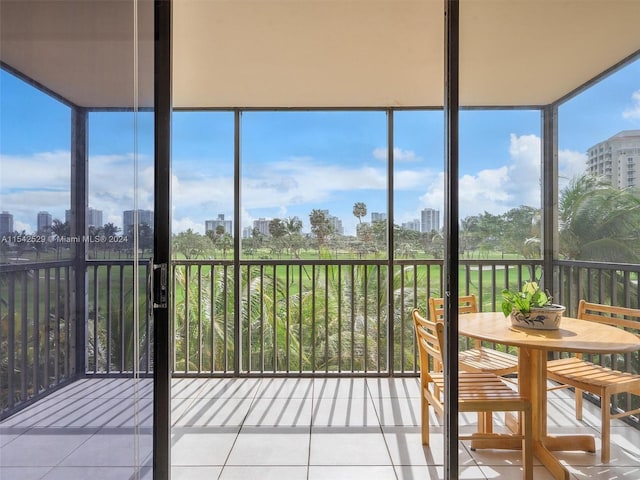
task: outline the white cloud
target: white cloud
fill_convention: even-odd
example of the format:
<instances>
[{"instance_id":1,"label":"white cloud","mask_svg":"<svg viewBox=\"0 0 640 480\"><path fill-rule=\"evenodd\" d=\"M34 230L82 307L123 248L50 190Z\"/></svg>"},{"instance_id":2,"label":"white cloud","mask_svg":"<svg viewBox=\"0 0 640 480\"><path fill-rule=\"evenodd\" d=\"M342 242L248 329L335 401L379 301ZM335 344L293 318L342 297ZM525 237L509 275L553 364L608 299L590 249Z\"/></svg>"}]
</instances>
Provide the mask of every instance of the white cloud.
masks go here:
<instances>
[{"instance_id":1,"label":"white cloud","mask_svg":"<svg viewBox=\"0 0 640 480\"><path fill-rule=\"evenodd\" d=\"M539 136L533 135L520 135L510 134L509 155L504 165L491 169L484 169L477 172L462 175L459 181L459 215L461 219L467 216L480 214L486 211L496 214L503 213L512 208L522 205L540 206L541 145ZM444 173L440 172L434 181L425 185L426 193L420 197L421 208L443 208L444 202Z\"/></svg>"},{"instance_id":2,"label":"white cloud","mask_svg":"<svg viewBox=\"0 0 640 480\"><path fill-rule=\"evenodd\" d=\"M420 188L420 189L432 182L434 178L438 175L438 172L430 169L421 169L417 170L396 170L394 173L394 190L412 190Z\"/></svg>"},{"instance_id":3,"label":"white cloud","mask_svg":"<svg viewBox=\"0 0 640 480\"><path fill-rule=\"evenodd\" d=\"M347 199L342 218L346 229L355 220L350 214L351 205L362 194L367 204L373 191L384 197L387 188L386 165L355 165L337 160L327 165L310 157L296 157L268 164L270 168L247 170L242 185L242 225L247 226L270 209L273 215L284 217L300 213L296 206L323 205L337 198ZM540 205L540 138L535 135L512 135L503 165L465 174L460 179L460 217L475 215L487 211L497 214L520 205ZM70 152L47 152L26 156L4 156L0 158L3 175L0 201L3 209L14 213L14 225L25 225L25 230L33 231L37 212L46 209L57 218L64 219L64 210L70 206L69 179ZM210 174L191 169L181 172L178 165L172 176L172 226L176 232L189 228L204 233L204 220L216 218L218 214L232 215L234 203L234 182L231 175L218 173ZM94 156L90 158L90 206L103 210L103 221L121 226L123 210L133 208L134 193L133 155ZM442 209L444 204L444 172L416 167L410 169L397 167L394 173L394 190L404 196L403 203L397 202L397 221L404 221L419 217L420 209L427 207ZM153 167L151 158L140 157L137 198L139 209L153 209ZM579 152L564 150L559 152L559 175L568 178L584 172L586 156ZM401 151L397 158L417 158L413 152ZM376 149L373 156L385 154L384 149Z\"/></svg>"},{"instance_id":4,"label":"white cloud","mask_svg":"<svg viewBox=\"0 0 640 480\"><path fill-rule=\"evenodd\" d=\"M534 134L518 136L511 133L510 138L508 174L501 186L508 194L509 201L505 203L504 211L522 205L537 206L541 205L541 138Z\"/></svg>"},{"instance_id":5,"label":"white cloud","mask_svg":"<svg viewBox=\"0 0 640 480\"><path fill-rule=\"evenodd\" d=\"M181 219L172 218L172 231L177 232L186 231L188 228L197 233L204 234L204 223L200 221L196 221L189 217L179 218Z\"/></svg>"},{"instance_id":6,"label":"white cloud","mask_svg":"<svg viewBox=\"0 0 640 480\"><path fill-rule=\"evenodd\" d=\"M0 155L0 164L2 168L2 179L3 187L10 185L12 189L20 189L35 190L45 188L51 190L68 190L70 181L70 161L71 156L69 151L56 151L52 152L38 152L31 155Z\"/></svg>"},{"instance_id":7,"label":"white cloud","mask_svg":"<svg viewBox=\"0 0 640 480\"><path fill-rule=\"evenodd\" d=\"M386 190L386 169L363 166L353 168L340 163L325 165L306 158L295 159L272 163L269 168L256 174L248 173L243 180L242 201L246 208L280 208L284 205L294 205L306 203L319 203L329 198L333 193L367 189L374 190Z\"/></svg>"},{"instance_id":8,"label":"white cloud","mask_svg":"<svg viewBox=\"0 0 640 480\"><path fill-rule=\"evenodd\" d=\"M14 230L31 232L35 231L37 223L37 213L44 210L49 211L56 218L64 219L64 211L70 207L70 151L55 151L53 152L38 152L31 155L0 155L0 168L2 172L2 179L0 193L0 203L3 211L9 211L14 216Z\"/></svg>"},{"instance_id":9,"label":"white cloud","mask_svg":"<svg viewBox=\"0 0 640 480\"><path fill-rule=\"evenodd\" d=\"M397 162L410 162L421 161L421 158L415 154L414 150L404 150L398 147L394 147L393 151L394 161ZM378 147L373 150L373 155L375 159L383 161L387 161L387 151L388 151L386 147Z\"/></svg>"},{"instance_id":10,"label":"white cloud","mask_svg":"<svg viewBox=\"0 0 640 480\"><path fill-rule=\"evenodd\" d=\"M26 233L30 233L35 231L37 226L34 222L34 225L29 224L21 222L22 221L14 221L13 227L14 231L19 232L25 231Z\"/></svg>"},{"instance_id":11,"label":"white cloud","mask_svg":"<svg viewBox=\"0 0 640 480\"><path fill-rule=\"evenodd\" d=\"M561 189L573 178L583 174L586 170L586 163L588 158L586 154L580 152L568 150L561 150L558 152L559 162L559 173L558 171L559 179L559 188Z\"/></svg>"},{"instance_id":12,"label":"white cloud","mask_svg":"<svg viewBox=\"0 0 640 480\"><path fill-rule=\"evenodd\" d=\"M14 216L14 227L19 224L27 226L26 230L31 231L35 229L37 211L47 210L55 219L64 220L66 211L71 205L70 185L71 171L71 156L69 151L56 151L52 152L38 152L31 155L0 155L0 163L2 171L2 189L0 193L0 203L3 209L11 212ZM122 225L122 210L133 209L135 197L139 209L153 209L153 159L144 155L138 155L137 195L135 192L134 171L134 154L89 156L89 206L103 211L103 221Z\"/></svg>"},{"instance_id":13,"label":"white cloud","mask_svg":"<svg viewBox=\"0 0 640 480\"><path fill-rule=\"evenodd\" d=\"M632 106L624 111L622 115L623 118L631 120L636 119L640 119L640 90L638 90L632 93Z\"/></svg>"}]
</instances>

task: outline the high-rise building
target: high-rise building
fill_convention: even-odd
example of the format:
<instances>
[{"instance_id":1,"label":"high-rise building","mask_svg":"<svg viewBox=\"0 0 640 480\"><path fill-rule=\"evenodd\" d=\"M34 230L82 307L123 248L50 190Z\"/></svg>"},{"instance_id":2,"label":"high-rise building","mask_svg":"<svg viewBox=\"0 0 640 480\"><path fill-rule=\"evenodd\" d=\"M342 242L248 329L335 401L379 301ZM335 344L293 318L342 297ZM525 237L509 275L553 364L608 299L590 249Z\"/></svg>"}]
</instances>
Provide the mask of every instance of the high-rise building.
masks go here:
<instances>
[{"instance_id":1,"label":"high-rise building","mask_svg":"<svg viewBox=\"0 0 640 480\"><path fill-rule=\"evenodd\" d=\"M253 221L253 230L257 229L259 233L266 237L270 237L271 235L269 231L269 224L271 220L272 219L260 218L258 219Z\"/></svg>"},{"instance_id":2,"label":"high-rise building","mask_svg":"<svg viewBox=\"0 0 640 480\"><path fill-rule=\"evenodd\" d=\"M333 228L333 231L335 234L344 235L344 228L341 219L335 216L329 215L328 218Z\"/></svg>"},{"instance_id":3,"label":"high-rise building","mask_svg":"<svg viewBox=\"0 0 640 480\"><path fill-rule=\"evenodd\" d=\"M640 186L640 130L625 130L606 140L595 145L587 150L587 173L605 177L611 184L619 188L634 187Z\"/></svg>"},{"instance_id":4,"label":"high-rise building","mask_svg":"<svg viewBox=\"0 0 640 480\"><path fill-rule=\"evenodd\" d=\"M205 232L212 231L216 231L217 227L222 226L224 229L224 233L233 235L233 222L230 220L225 220L224 214L218 214L217 220L205 220Z\"/></svg>"},{"instance_id":5,"label":"high-rise building","mask_svg":"<svg viewBox=\"0 0 640 480\"><path fill-rule=\"evenodd\" d=\"M87 211L87 227L103 227L103 211L99 210L89 207ZM71 209L66 209L65 212L65 220L69 225L71 222Z\"/></svg>"},{"instance_id":6,"label":"high-rise building","mask_svg":"<svg viewBox=\"0 0 640 480\"><path fill-rule=\"evenodd\" d=\"M334 234L344 235L344 228L341 219L337 217L330 214L328 209L324 209L326 210L321 210L325 215L332 227Z\"/></svg>"},{"instance_id":7,"label":"high-rise building","mask_svg":"<svg viewBox=\"0 0 640 480\"><path fill-rule=\"evenodd\" d=\"M7 235L13 233L14 229L13 224L13 215L5 210L0 213L0 236Z\"/></svg>"},{"instance_id":8,"label":"high-rise building","mask_svg":"<svg viewBox=\"0 0 640 480\"><path fill-rule=\"evenodd\" d=\"M421 230L421 222L418 218L408 222L406 222L402 224L402 228L408 230L420 232Z\"/></svg>"},{"instance_id":9,"label":"high-rise building","mask_svg":"<svg viewBox=\"0 0 640 480\"><path fill-rule=\"evenodd\" d=\"M247 239L252 237L253 227L249 226L247 226L242 229L242 237L243 239Z\"/></svg>"},{"instance_id":10,"label":"high-rise building","mask_svg":"<svg viewBox=\"0 0 640 480\"><path fill-rule=\"evenodd\" d=\"M52 225L52 216L46 211L42 211L37 214L37 232L45 232L49 231Z\"/></svg>"},{"instance_id":11,"label":"high-rise building","mask_svg":"<svg viewBox=\"0 0 640 480\"><path fill-rule=\"evenodd\" d=\"M123 212L123 222L122 235L129 235L133 233L133 227L135 223L135 210L127 210ZM154 223L154 216L153 211L149 210L138 210L138 224L145 224L153 229Z\"/></svg>"},{"instance_id":12,"label":"high-rise building","mask_svg":"<svg viewBox=\"0 0 640 480\"><path fill-rule=\"evenodd\" d=\"M387 220L387 216L386 213L375 212L371 212L371 221L372 223L381 221L385 221Z\"/></svg>"},{"instance_id":13,"label":"high-rise building","mask_svg":"<svg viewBox=\"0 0 640 480\"><path fill-rule=\"evenodd\" d=\"M103 220L103 214L102 210L92 209L94 208L89 207L87 213L87 227L101 227L104 225Z\"/></svg>"},{"instance_id":14,"label":"high-rise building","mask_svg":"<svg viewBox=\"0 0 640 480\"><path fill-rule=\"evenodd\" d=\"M440 231L440 214L439 210L434 209L430 208L426 208L421 211L421 233L436 231Z\"/></svg>"}]
</instances>

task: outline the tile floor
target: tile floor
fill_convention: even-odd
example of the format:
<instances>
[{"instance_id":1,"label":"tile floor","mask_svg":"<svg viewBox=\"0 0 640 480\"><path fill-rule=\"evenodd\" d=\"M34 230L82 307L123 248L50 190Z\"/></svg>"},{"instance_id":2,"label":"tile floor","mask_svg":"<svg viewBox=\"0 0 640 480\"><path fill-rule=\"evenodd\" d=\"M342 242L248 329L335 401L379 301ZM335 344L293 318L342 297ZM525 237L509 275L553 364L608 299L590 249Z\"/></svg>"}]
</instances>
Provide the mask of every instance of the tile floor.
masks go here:
<instances>
[{"instance_id":1,"label":"tile floor","mask_svg":"<svg viewBox=\"0 0 640 480\"><path fill-rule=\"evenodd\" d=\"M434 427L431 448L423 448L420 442L418 382L416 378L374 379L301 379L266 378L262 379L176 379L173 383L172 422L172 479L177 480L221 479L300 480L353 480L434 479L443 477L443 428ZM0 479L5 480L57 479L124 480L151 479L152 419L152 382L117 379L97 380L88 379L74 383L0 423ZM612 433L612 462L603 466L599 461L599 453L565 452L557 454L568 467L574 479L640 479L640 431L615 421ZM471 451L464 441L458 446L462 479L520 478L520 453L505 451ZM588 403L583 422L577 422L572 415L573 396L569 391L561 390L550 395L549 430L553 433L577 431L595 434L598 449L599 409ZM472 416L461 416L460 429L470 429L476 418ZM536 480L551 478L545 468L537 464L535 471Z\"/></svg>"}]
</instances>

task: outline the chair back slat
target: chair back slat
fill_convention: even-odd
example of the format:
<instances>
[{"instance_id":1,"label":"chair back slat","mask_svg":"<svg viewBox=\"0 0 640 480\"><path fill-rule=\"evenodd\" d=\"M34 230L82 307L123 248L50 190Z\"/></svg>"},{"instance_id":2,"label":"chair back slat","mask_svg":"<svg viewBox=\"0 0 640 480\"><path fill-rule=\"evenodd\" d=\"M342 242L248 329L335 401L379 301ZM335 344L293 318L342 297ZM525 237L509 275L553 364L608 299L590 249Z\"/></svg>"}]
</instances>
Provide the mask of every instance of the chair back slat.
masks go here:
<instances>
[{"instance_id":1,"label":"chair back slat","mask_svg":"<svg viewBox=\"0 0 640 480\"><path fill-rule=\"evenodd\" d=\"M477 303L475 295L468 295L464 296L459 296L458 310L458 314L477 313L478 311ZM431 297L429 300L429 316L431 321L438 321L444 319L444 299Z\"/></svg>"},{"instance_id":2,"label":"chair back slat","mask_svg":"<svg viewBox=\"0 0 640 480\"><path fill-rule=\"evenodd\" d=\"M430 320L435 321L444 321L444 298L439 298L431 297L429 300L429 312ZM478 311L477 303L475 295L467 295L465 296L460 296L458 303L458 313L461 314L477 313ZM477 339L473 339L473 348L481 348L481 341Z\"/></svg>"},{"instance_id":3,"label":"chair back slat","mask_svg":"<svg viewBox=\"0 0 640 480\"><path fill-rule=\"evenodd\" d=\"M579 304L577 317L580 319L606 324L633 331L636 335L640 337L640 310L631 308L598 304L581 300Z\"/></svg>"},{"instance_id":4,"label":"chair back slat","mask_svg":"<svg viewBox=\"0 0 640 480\"><path fill-rule=\"evenodd\" d=\"M442 348L443 350L442 339L438 336L437 329L438 323L424 318L420 313L418 309L414 309L412 313L414 321L417 342L419 347L419 352L421 360L421 364L426 367L428 366L428 359L432 358L434 362L434 368L437 372L441 369L442 361Z\"/></svg>"}]
</instances>

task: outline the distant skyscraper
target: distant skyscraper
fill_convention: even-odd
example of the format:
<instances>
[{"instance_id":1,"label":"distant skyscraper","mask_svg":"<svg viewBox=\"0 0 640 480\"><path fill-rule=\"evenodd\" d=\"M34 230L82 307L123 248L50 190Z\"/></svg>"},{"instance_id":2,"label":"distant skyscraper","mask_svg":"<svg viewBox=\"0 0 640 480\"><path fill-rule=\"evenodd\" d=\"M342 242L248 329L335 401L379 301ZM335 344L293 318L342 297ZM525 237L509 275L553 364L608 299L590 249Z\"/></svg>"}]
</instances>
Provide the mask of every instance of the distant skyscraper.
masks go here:
<instances>
[{"instance_id":1,"label":"distant skyscraper","mask_svg":"<svg viewBox=\"0 0 640 480\"><path fill-rule=\"evenodd\" d=\"M103 211L99 210L89 207L87 211L87 227L103 227ZM71 224L71 210L67 209L65 212L65 222Z\"/></svg>"},{"instance_id":2,"label":"distant skyscraper","mask_svg":"<svg viewBox=\"0 0 640 480\"><path fill-rule=\"evenodd\" d=\"M371 212L371 220L372 224L374 222L385 221L387 220L387 216L386 213L375 212Z\"/></svg>"},{"instance_id":3,"label":"distant skyscraper","mask_svg":"<svg viewBox=\"0 0 640 480\"><path fill-rule=\"evenodd\" d=\"M408 222L403 223L402 226L404 229L414 231L420 232L421 230L421 222L418 218Z\"/></svg>"},{"instance_id":4,"label":"distant skyscraper","mask_svg":"<svg viewBox=\"0 0 640 480\"><path fill-rule=\"evenodd\" d=\"M87 213L87 227L101 227L104 225L103 220L103 214L102 210L92 209L94 208L89 207Z\"/></svg>"},{"instance_id":5,"label":"distant skyscraper","mask_svg":"<svg viewBox=\"0 0 640 480\"><path fill-rule=\"evenodd\" d=\"M37 232L47 232L52 225L52 216L46 211L42 211L37 214Z\"/></svg>"},{"instance_id":6,"label":"distant skyscraper","mask_svg":"<svg viewBox=\"0 0 640 480\"><path fill-rule=\"evenodd\" d=\"M249 226L247 226L242 229L242 238L245 239L251 238L252 236L253 227Z\"/></svg>"},{"instance_id":7,"label":"distant skyscraper","mask_svg":"<svg viewBox=\"0 0 640 480\"><path fill-rule=\"evenodd\" d=\"M260 218L258 220L254 220L253 223L253 230L257 229L262 235L266 237L270 237L271 235L269 231L269 224L271 220L272 219Z\"/></svg>"},{"instance_id":8,"label":"distant skyscraper","mask_svg":"<svg viewBox=\"0 0 640 480\"><path fill-rule=\"evenodd\" d=\"M440 230L440 211L430 208L426 208L421 211L421 233L436 231Z\"/></svg>"},{"instance_id":9,"label":"distant skyscraper","mask_svg":"<svg viewBox=\"0 0 640 480\"><path fill-rule=\"evenodd\" d=\"M123 212L123 222L122 235L128 235L133 233L133 227L135 223L135 219L134 210L127 210ZM145 224L153 229L154 223L154 216L153 211L149 210L138 210L138 222L140 225Z\"/></svg>"},{"instance_id":10,"label":"distant skyscraper","mask_svg":"<svg viewBox=\"0 0 640 480\"><path fill-rule=\"evenodd\" d=\"M335 216L329 215L329 220L332 225L334 233L341 235L344 235L344 228L341 219Z\"/></svg>"},{"instance_id":11,"label":"distant skyscraper","mask_svg":"<svg viewBox=\"0 0 640 480\"><path fill-rule=\"evenodd\" d=\"M224 229L224 233L227 233L233 235L233 221L224 219L224 214L218 214L217 220L205 220L205 232L211 231L215 232L218 226L222 226Z\"/></svg>"},{"instance_id":12,"label":"distant skyscraper","mask_svg":"<svg viewBox=\"0 0 640 480\"><path fill-rule=\"evenodd\" d=\"M321 210L325 215L329 222L332 226L333 230L333 232L340 235L344 235L344 228L341 219L337 217L330 214L328 209L324 210Z\"/></svg>"},{"instance_id":13,"label":"distant skyscraper","mask_svg":"<svg viewBox=\"0 0 640 480\"><path fill-rule=\"evenodd\" d=\"M7 211L3 211L0 215L0 235L7 235L13 233L14 229L13 224L13 215Z\"/></svg>"},{"instance_id":14,"label":"distant skyscraper","mask_svg":"<svg viewBox=\"0 0 640 480\"><path fill-rule=\"evenodd\" d=\"M613 185L619 188L640 186L640 130L625 130L604 141L599 143L587 150L587 173L603 176Z\"/></svg>"}]
</instances>

